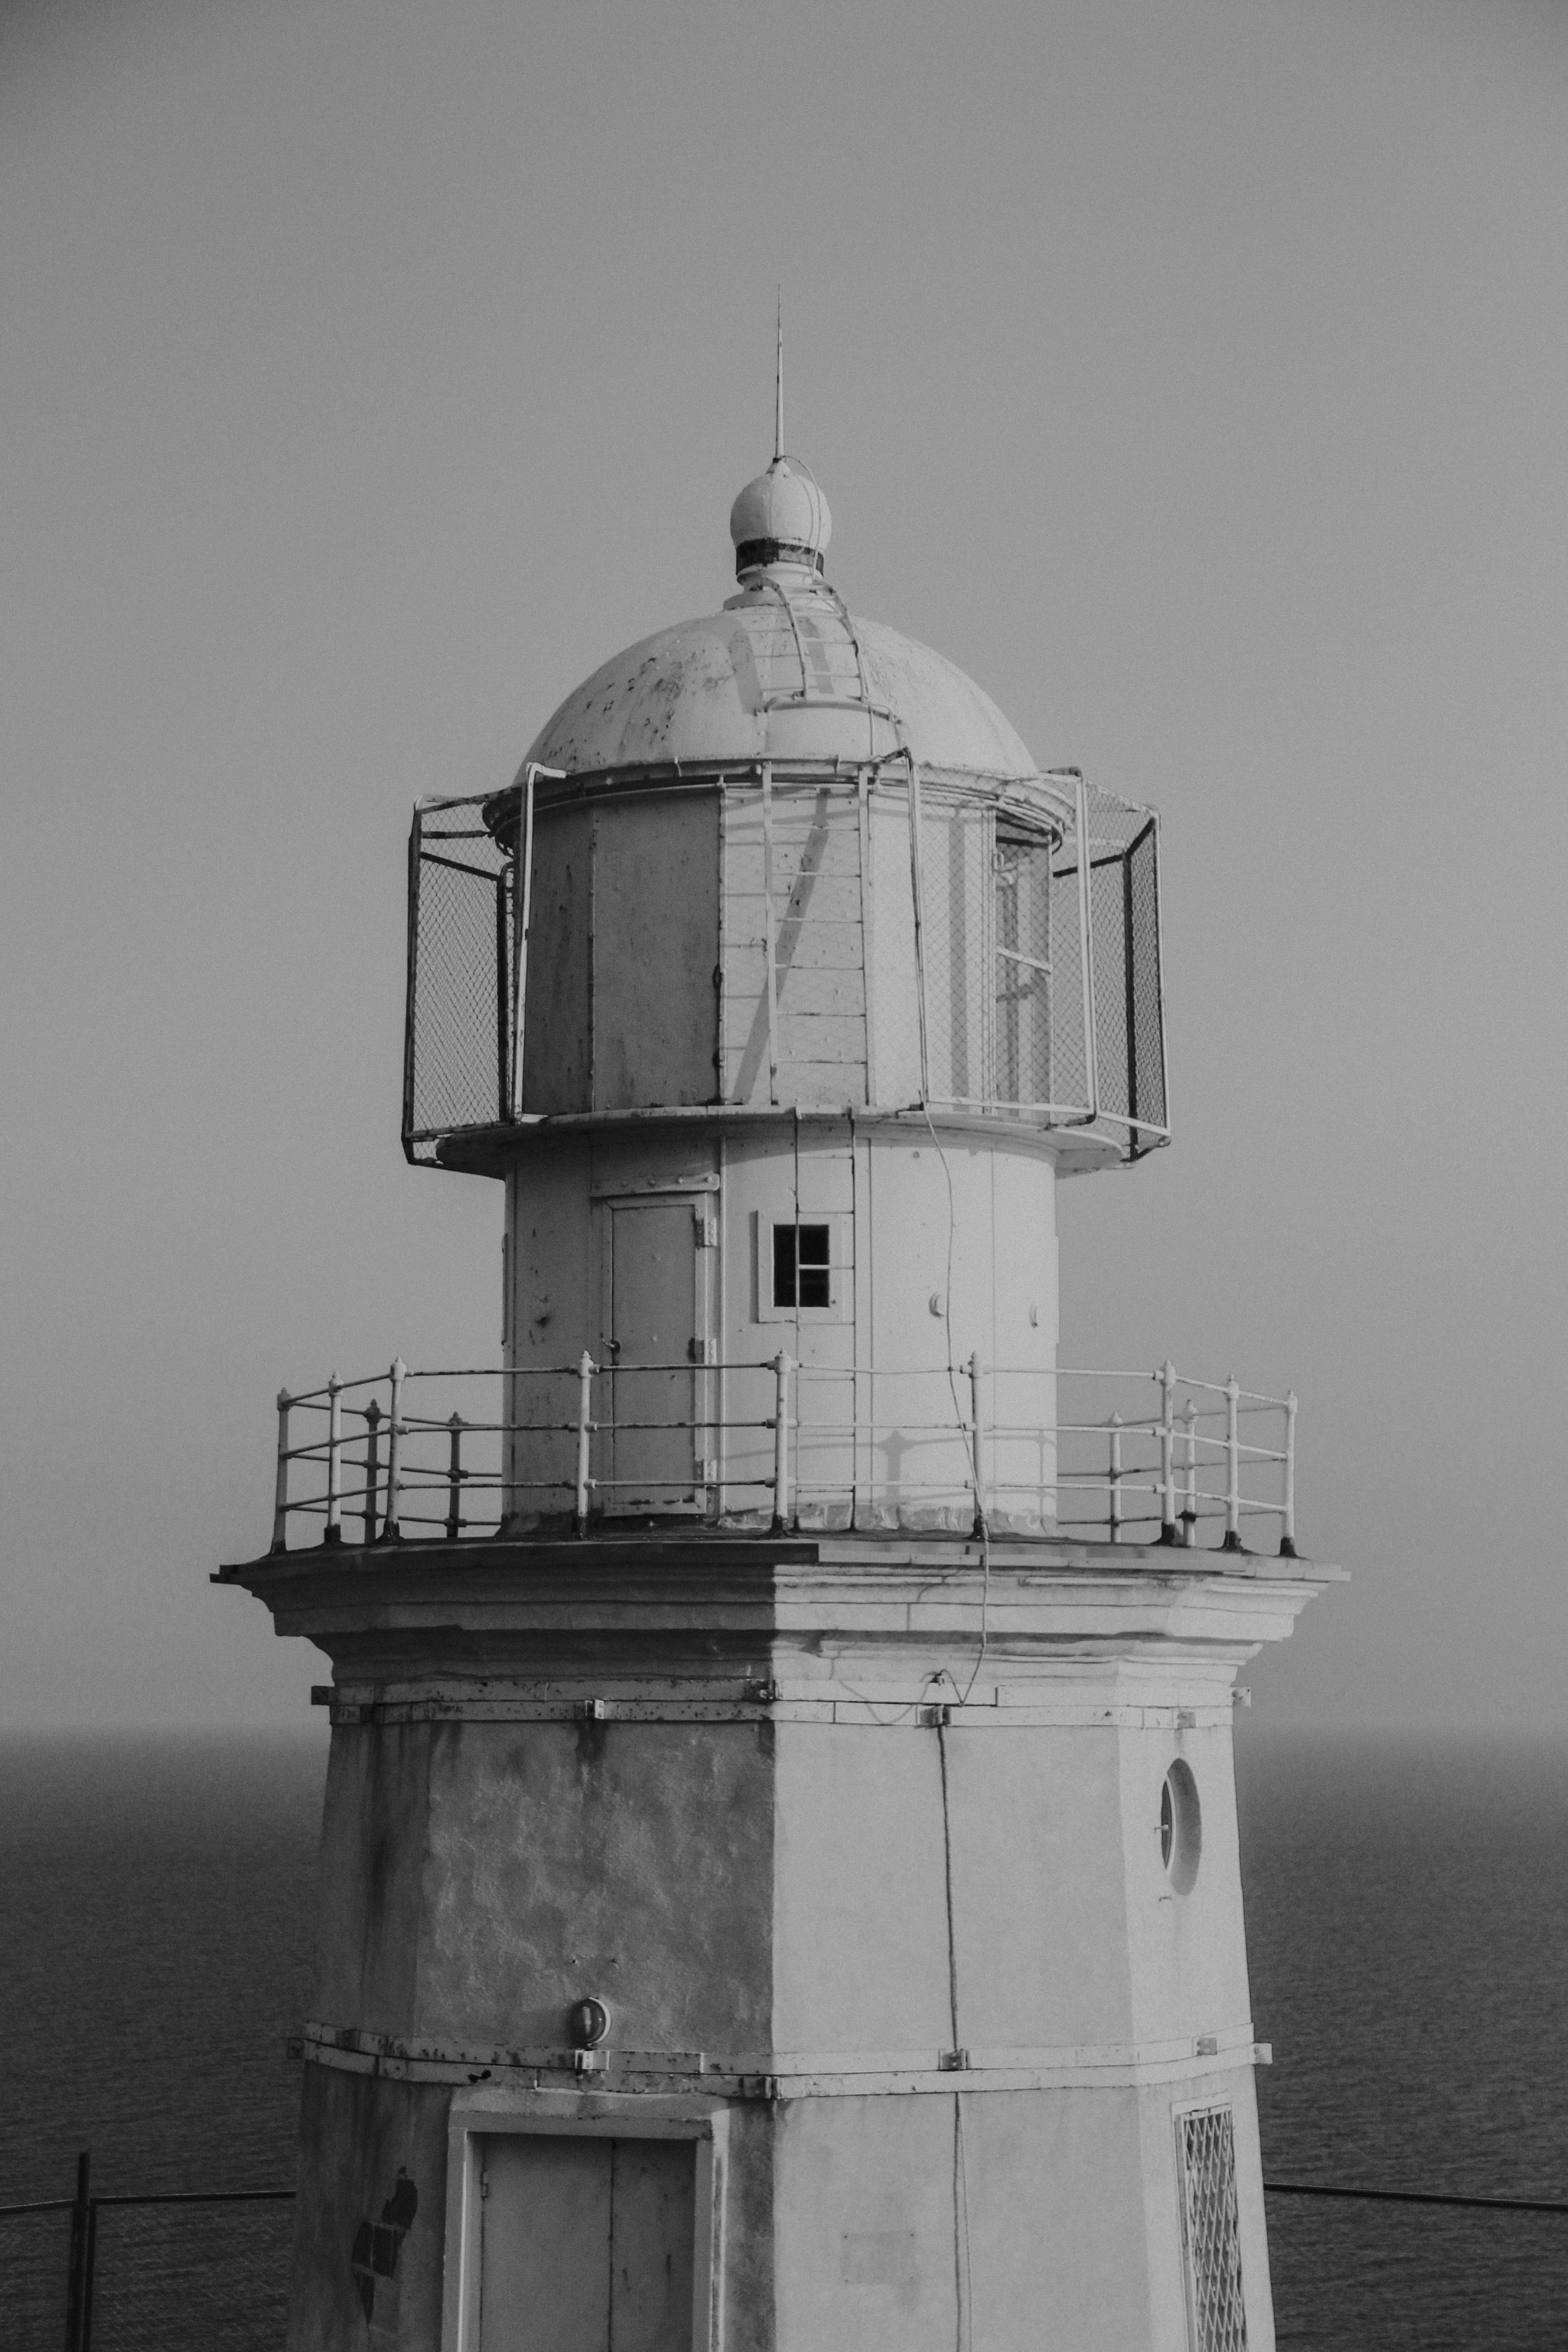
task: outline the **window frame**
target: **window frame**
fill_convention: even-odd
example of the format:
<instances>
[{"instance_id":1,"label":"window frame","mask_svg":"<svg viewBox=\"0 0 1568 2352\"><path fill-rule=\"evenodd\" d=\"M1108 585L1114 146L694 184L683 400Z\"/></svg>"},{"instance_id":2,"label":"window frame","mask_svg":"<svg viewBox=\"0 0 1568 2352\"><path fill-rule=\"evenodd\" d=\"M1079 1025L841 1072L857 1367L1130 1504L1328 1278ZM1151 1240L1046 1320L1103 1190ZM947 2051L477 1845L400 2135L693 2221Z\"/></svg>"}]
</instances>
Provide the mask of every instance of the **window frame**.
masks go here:
<instances>
[{"instance_id":1,"label":"window frame","mask_svg":"<svg viewBox=\"0 0 1568 2352\"><path fill-rule=\"evenodd\" d=\"M801 1211L793 1216L772 1210L754 1210L752 1213L752 1264L753 1321L793 1325L839 1324L852 1320L854 1283L853 1216L847 1211ZM828 1255L829 1300L826 1307L774 1304L774 1233L779 1227L827 1226L829 1235Z\"/></svg>"}]
</instances>

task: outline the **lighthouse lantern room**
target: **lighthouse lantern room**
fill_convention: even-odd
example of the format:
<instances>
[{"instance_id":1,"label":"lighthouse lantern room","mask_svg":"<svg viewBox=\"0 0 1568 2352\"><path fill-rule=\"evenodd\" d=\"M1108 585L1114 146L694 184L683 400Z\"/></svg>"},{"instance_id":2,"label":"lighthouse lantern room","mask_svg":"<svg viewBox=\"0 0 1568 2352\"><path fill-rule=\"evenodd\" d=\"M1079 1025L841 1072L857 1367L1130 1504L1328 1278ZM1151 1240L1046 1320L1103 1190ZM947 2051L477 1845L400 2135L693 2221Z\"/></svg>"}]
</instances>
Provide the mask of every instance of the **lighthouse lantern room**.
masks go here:
<instances>
[{"instance_id":1,"label":"lighthouse lantern room","mask_svg":"<svg viewBox=\"0 0 1568 2352\"><path fill-rule=\"evenodd\" d=\"M1293 1402L1159 1368L1124 1376L1058 1363L1057 1181L1134 1161L1169 1139L1156 817L1062 767L1041 769L987 695L940 655L850 613L826 576L829 509L808 467L782 453L733 504L736 590L716 614L663 630L610 660L565 699L508 787L418 805L410 843L404 1148L416 1164L494 1176L506 1188L502 1362L492 1369L409 1369L281 1394L273 1549L226 1571L333 1659L316 2019L308 2026L291 2352L1263 2352L1272 2339L1231 1759L1236 1672L1335 1571L1296 1556Z\"/></svg>"}]
</instances>

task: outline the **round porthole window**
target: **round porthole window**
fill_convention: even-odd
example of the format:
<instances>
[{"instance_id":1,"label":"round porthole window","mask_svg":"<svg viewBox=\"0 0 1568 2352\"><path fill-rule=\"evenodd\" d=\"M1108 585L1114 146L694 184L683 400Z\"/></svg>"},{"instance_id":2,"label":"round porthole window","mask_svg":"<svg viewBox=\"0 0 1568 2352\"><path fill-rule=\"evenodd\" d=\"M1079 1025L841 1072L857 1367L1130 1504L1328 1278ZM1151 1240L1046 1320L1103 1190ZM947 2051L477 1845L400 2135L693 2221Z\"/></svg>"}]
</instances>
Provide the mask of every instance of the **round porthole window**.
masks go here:
<instances>
[{"instance_id":1,"label":"round porthole window","mask_svg":"<svg viewBox=\"0 0 1568 2352\"><path fill-rule=\"evenodd\" d=\"M1196 1879L1202 1851L1201 1809L1194 1777L1185 1761L1178 1759L1167 1771L1161 1795L1160 1836L1162 1860L1178 1894L1189 1893Z\"/></svg>"}]
</instances>

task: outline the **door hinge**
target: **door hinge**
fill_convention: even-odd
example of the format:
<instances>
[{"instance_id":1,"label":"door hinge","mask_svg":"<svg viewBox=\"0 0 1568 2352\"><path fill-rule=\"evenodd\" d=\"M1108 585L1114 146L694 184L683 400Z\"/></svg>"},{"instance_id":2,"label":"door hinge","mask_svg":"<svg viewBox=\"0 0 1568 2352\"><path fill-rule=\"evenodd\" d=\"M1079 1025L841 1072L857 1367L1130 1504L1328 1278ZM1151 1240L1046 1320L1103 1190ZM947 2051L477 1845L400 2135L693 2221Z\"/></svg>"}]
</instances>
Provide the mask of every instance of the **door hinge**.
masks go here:
<instances>
[{"instance_id":1,"label":"door hinge","mask_svg":"<svg viewBox=\"0 0 1568 2352\"><path fill-rule=\"evenodd\" d=\"M718 1218L705 1208L699 1206L694 1209L696 1230L696 1246L700 1249L713 1249L718 1247L719 1234Z\"/></svg>"}]
</instances>

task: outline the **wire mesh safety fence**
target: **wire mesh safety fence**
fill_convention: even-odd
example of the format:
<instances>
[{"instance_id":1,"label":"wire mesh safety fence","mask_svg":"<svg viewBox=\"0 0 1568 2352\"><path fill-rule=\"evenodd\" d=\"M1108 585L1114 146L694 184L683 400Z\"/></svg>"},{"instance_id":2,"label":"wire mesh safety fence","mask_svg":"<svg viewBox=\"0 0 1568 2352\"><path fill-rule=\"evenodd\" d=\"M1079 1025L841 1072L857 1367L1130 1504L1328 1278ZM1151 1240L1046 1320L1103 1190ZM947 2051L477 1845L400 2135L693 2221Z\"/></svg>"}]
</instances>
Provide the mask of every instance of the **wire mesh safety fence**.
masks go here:
<instances>
[{"instance_id":1,"label":"wire mesh safety fence","mask_svg":"<svg viewBox=\"0 0 1568 2352\"><path fill-rule=\"evenodd\" d=\"M1107 1132L1125 1134L1134 1157L1169 1130L1163 1033L1157 822L1149 812L1131 807L1092 787L1086 787L1086 799L1099 1123Z\"/></svg>"},{"instance_id":2,"label":"wire mesh safety fence","mask_svg":"<svg viewBox=\"0 0 1568 2352\"><path fill-rule=\"evenodd\" d=\"M277 2191L94 2200L79 2235L71 2200L0 2209L0 2341L13 2352L275 2352L284 2336L294 2191ZM1542 2314L1561 2303L1551 2283L1563 2275L1564 2200L1447 2196L1367 2186L1264 2182L1270 2198L1268 2230L1280 2342L1327 2344L1324 2282L1353 2268L1364 2305L1361 2340L1370 2347L1409 2343L1406 2322L1417 2293L1430 2305L1433 2278L1447 2276L1449 2332L1423 2340L1523 2347L1542 2342ZM1201 2346L1243 2344L1233 2147L1215 2108L1177 2116L1183 2214Z\"/></svg>"},{"instance_id":3,"label":"wire mesh safety fence","mask_svg":"<svg viewBox=\"0 0 1568 2352\"><path fill-rule=\"evenodd\" d=\"M712 840L722 868L721 983L712 1001L715 1104L910 1109L923 1106L1014 1117L1031 1126L1088 1128L1131 1158L1168 1138L1156 818L1066 772L1023 785L928 774L903 754L863 769L771 763L677 780L681 793L712 792L724 811ZM419 805L410 844L404 1141L415 1160L437 1160L442 1138L549 1111L588 1108L594 1039L568 1045L564 1030L599 1018L585 974L598 950L588 939L600 862L616 853L616 824L595 816L572 779L551 782L536 814L533 772L512 793ZM532 951L577 974L566 1028L554 974L542 967L530 992L528 919L518 940L518 870L527 873L526 902L553 910Z\"/></svg>"},{"instance_id":4,"label":"wire mesh safety fence","mask_svg":"<svg viewBox=\"0 0 1568 2352\"><path fill-rule=\"evenodd\" d=\"M273 2352L284 2336L294 2194L293 2189L180 2194L85 2196L31 2208L0 2208L0 2342L14 2352ZM86 2189L86 2165L79 2173L79 2188Z\"/></svg>"},{"instance_id":5,"label":"wire mesh safety fence","mask_svg":"<svg viewBox=\"0 0 1568 2352\"><path fill-rule=\"evenodd\" d=\"M508 1114L514 934L513 862L482 820L480 803L470 801L422 806L416 810L409 849L408 1011L405 1055L404 1129L417 1157L433 1157L434 1139L442 1133L496 1123Z\"/></svg>"},{"instance_id":6,"label":"wire mesh safety fence","mask_svg":"<svg viewBox=\"0 0 1568 2352\"><path fill-rule=\"evenodd\" d=\"M737 1527L973 1531L1246 1549L1295 1552L1295 1402L1180 1374L1169 1362L1152 1375L967 1363L912 1370L795 1361L785 1350L764 1361L597 1362L587 1354L570 1365L411 1370L399 1360L386 1373L279 1397L273 1546L521 1534L552 1523L630 1515L684 1515Z\"/></svg>"},{"instance_id":7,"label":"wire mesh safety fence","mask_svg":"<svg viewBox=\"0 0 1568 2352\"><path fill-rule=\"evenodd\" d=\"M0 2215L0 2310L4 2315L3 2340L13 2352L59 2352L62 2344L76 2352L76 2341L66 2333L70 2281L71 2215L68 2205L34 2211L17 2211Z\"/></svg>"}]
</instances>

